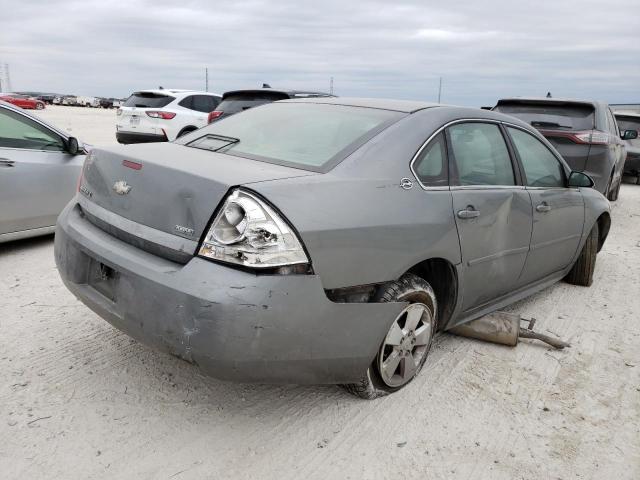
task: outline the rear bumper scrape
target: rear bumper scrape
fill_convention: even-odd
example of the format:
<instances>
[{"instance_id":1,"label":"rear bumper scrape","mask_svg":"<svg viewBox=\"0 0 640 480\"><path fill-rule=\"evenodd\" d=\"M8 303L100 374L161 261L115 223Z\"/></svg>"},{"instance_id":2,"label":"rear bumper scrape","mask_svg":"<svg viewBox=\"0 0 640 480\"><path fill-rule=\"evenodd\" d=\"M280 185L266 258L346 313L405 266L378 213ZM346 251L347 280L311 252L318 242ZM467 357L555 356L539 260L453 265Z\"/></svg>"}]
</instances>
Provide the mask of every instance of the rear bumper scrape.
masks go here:
<instances>
[{"instance_id":1,"label":"rear bumper scrape","mask_svg":"<svg viewBox=\"0 0 640 480\"><path fill-rule=\"evenodd\" d=\"M373 360L391 322L404 307L405 303L333 303L326 297L320 278L315 275L255 275L195 257L185 265L174 263L138 249L111 236L84 219L73 200L59 217L55 241L55 260L64 283L82 302L113 325L144 344L198 364L206 374L223 379L268 383L346 383L359 380ZM92 269L102 264L112 271L112 291L107 296L91 285Z\"/></svg>"}]
</instances>

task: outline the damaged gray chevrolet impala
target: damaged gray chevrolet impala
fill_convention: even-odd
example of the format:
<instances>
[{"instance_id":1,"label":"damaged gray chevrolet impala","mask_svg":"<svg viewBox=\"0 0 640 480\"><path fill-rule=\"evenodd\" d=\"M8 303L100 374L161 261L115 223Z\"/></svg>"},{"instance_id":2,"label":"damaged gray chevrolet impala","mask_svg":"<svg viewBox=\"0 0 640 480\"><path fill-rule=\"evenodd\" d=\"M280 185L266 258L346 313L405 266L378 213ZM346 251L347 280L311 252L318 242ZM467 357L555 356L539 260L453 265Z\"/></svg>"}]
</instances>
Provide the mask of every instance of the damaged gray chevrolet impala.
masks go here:
<instances>
[{"instance_id":1,"label":"damaged gray chevrolet impala","mask_svg":"<svg viewBox=\"0 0 640 480\"><path fill-rule=\"evenodd\" d=\"M283 101L251 109L191 133L172 143L95 148L86 159L77 195L58 218L55 242L55 260L65 285L89 308L140 342L188 360L216 378L267 383L335 383L366 399L402 389L424 366L435 333L465 323L529 295L560 280L587 287L592 281L596 257L610 230L610 206L586 174L571 171L562 158L532 126L497 112L405 101L373 99L320 98Z\"/></svg>"}]
</instances>

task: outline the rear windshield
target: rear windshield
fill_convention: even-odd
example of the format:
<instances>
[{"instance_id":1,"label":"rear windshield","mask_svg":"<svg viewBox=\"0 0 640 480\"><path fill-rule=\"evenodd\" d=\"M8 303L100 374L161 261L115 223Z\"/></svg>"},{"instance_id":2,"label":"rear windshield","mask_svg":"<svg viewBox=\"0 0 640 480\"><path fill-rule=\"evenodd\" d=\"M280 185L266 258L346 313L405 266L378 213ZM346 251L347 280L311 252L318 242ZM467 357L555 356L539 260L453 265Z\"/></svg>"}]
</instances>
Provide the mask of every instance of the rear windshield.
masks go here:
<instances>
[{"instance_id":1,"label":"rear windshield","mask_svg":"<svg viewBox=\"0 0 640 480\"><path fill-rule=\"evenodd\" d=\"M616 116L617 123L621 132L625 130L635 130L640 132L640 118L626 117Z\"/></svg>"},{"instance_id":2,"label":"rear windshield","mask_svg":"<svg viewBox=\"0 0 640 480\"><path fill-rule=\"evenodd\" d=\"M146 92L135 92L126 100L123 106L128 107L153 108L160 108L166 106L176 98L168 95Z\"/></svg>"},{"instance_id":3,"label":"rear windshield","mask_svg":"<svg viewBox=\"0 0 640 480\"><path fill-rule=\"evenodd\" d=\"M595 128L595 112L593 107L588 105L570 104L563 105L550 103L544 104L515 102L511 103L501 103L496 106L494 110L516 117L528 123L537 128L544 129L579 130L589 130Z\"/></svg>"},{"instance_id":4,"label":"rear windshield","mask_svg":"<svg viewBox=\"0 0 640 480\"><path fill-rule=\"evenodd\" d=\"M192 147L222 152L227 154L314 171L327 171L341 161L350 153L387 126L406 115L395 111L337 105L305 103L273 103L222 119L198 131L198 138L186 144Z\"/></svg>"},{"instance_id":5,"label":"rear windshield","mask_svg":"<svg viewBox=\"0 0 640 480\"><path fill-rule=\"evenodd\" d=\"M288 94L275 92L250 92L244 93L232 94L224 97L222 101L215 110L230 114L237 113L244 110L268 103L289 98Z\"/></svg>"}]
</instances>

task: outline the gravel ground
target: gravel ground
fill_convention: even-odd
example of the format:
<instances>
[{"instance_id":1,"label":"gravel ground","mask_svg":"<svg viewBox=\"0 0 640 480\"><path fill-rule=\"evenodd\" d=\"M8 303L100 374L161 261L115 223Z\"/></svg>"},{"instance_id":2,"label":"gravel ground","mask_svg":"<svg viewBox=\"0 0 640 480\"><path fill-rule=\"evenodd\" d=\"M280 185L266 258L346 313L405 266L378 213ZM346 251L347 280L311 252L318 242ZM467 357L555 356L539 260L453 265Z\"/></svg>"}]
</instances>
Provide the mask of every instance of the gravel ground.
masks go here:
<instances>
[{"instance_id":1,"label":"gravel ground","mask_svg":"<svg viewBox=\"0 0 640 480\"><path fill-rule=\"evenodd\" d=\"M613 205L613 226L607 243L598 257L594 285L588 289L560 283L513 306L511 310L537 318L539 330L552 332L570 340L573 347L561 352L524 341L515 349L446 335L438 337L424 371L410 386L394 395L370 402L358 400L334 386L274 386L235 384L204 377L197 368L136 343L88 310L63 287L54 265L52 237L0 245L0 477L4 480L53 478L76 479L128 478L145 479L386 479L419 478L442 479L639 479L640 471L640 185L623 185L619 201ZM42 115L95 144L112 142L114 111L61 108L46 109Z\"/></svg>"}]
</instances>

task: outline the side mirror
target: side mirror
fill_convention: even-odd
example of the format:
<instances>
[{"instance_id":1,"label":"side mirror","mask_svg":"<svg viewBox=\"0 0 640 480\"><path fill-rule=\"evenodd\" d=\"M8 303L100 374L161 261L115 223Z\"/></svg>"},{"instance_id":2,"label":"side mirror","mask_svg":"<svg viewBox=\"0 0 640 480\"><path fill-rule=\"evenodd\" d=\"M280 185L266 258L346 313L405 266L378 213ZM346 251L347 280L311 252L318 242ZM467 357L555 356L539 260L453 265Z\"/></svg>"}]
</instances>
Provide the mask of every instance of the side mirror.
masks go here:
<instances>
[{"instance_id":1,"label":"side mirror","mask_svg":"<svg viewBox=\"0 0 640 480\"><path fill-rule=\"evenodd\" d=\"M592 178L588 175L582 172L572 171L569 177L568 182L568 187L573 188L579 187L592 188L595 184Z\"/></svg>"},{"instance_id":2,"label":"side mirror","mask_svg":"<svg viewBox=\"0 0 640 480\"><path fill-rule=\"evenodd\" d=\"M79 143L76 137L69 137L67 140L66 145L66 149L68 153L72 155L76 155L80 152Z\"/></svg>"},{"instance_id":3,"label":"side mirror","mask_svg":"<svg viewBox=\"0 0 640 480\"><path fill-rule=\"evenodd\" d=\"M632 140L638 138L638 131L636 130L624 130L624 131L620 137L624 140Z\"/></svg>"}]
</instances>

